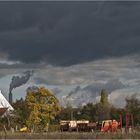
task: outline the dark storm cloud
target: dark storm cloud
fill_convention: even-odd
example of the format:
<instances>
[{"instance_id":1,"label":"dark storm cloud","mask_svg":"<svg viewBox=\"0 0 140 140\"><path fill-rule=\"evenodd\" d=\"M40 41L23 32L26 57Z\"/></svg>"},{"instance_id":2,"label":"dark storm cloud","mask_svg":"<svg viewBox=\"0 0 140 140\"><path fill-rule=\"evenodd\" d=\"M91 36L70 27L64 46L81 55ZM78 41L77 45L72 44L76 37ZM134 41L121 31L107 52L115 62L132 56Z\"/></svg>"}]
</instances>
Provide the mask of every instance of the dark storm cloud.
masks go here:
<instances>
[{"instance_id":1,"label":"dark storm cloud","mask_svg":"<svg viewBox=\"0 0 140 140\"><path fill-rule=\"evenodd\" d=\"M46 62L51 64L64 66L69 65L86 62L107 57L116 57L131 54L140 53L140 47L139 49L140 39L140 21L139 19L140 15L140 11L139 6L140 2L104 2L99 2L1 2L0 9L0 51L8 54L8 58L11 60L16 60L26 63L38 63L42 61Z\"/></svg>"}]
</instances>

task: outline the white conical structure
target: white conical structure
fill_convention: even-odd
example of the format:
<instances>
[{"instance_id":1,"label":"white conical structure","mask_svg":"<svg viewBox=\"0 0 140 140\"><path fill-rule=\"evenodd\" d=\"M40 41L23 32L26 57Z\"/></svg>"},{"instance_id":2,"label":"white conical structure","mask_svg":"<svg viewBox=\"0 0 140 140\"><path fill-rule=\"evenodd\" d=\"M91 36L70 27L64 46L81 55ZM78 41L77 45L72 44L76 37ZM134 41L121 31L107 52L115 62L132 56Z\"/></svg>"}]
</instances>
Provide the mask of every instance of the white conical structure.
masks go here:
<instances>
[{"instance_id":1,"label":"white conical structure","mask_svg":"<svg viewBox=\"0 0 140 140\"><path fill-rule=\"evenodd\" d=\"M3 95L0 89L0 108L4 108L2 107L8 108L8 111L13 110L15 110L13 108Z\"/></svg>"}]
</instances>

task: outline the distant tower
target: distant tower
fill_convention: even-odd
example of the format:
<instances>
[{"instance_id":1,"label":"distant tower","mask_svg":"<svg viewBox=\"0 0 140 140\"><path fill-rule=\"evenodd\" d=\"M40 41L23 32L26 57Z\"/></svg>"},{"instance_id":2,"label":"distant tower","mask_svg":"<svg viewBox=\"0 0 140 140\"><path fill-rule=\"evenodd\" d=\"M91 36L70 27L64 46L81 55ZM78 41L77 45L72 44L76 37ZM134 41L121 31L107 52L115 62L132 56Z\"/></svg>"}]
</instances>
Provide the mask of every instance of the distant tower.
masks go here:
<instances>
[{"instance_id":1,"label":"distant tower","mask_svg":"<svg viewBox=\"0 0 140 140\"><path fill-rule=\"evenodd\" d=\"M9 97L9 103L12 104L12 92L10 90Z\"/></svg>"}]
</instances>

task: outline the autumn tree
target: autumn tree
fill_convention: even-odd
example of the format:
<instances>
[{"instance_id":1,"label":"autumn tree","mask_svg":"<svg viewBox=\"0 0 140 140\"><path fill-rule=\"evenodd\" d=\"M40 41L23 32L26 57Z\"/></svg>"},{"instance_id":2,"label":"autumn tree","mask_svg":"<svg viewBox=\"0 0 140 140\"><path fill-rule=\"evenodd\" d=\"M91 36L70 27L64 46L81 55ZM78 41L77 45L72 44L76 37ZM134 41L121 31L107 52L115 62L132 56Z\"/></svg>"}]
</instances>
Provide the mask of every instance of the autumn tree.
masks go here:
<instances>
[{"instance_id":1,"label":"autumn tree","mask_svg":"<svg viewBox=\"0 0 140 140\"><path fill-rule=\"evenodd\" d=\"M60 109L59 101L58 100L53 94L51 91L43 87L41 87L33 90L31 89L27 90L27 93L25 101L27 106L28 117L26 122L28 127L33 129L34 131L38 131L45 130L47 128L50 121L50 120L54 119L57 114L59 113Z\"/></svg>"}]
</instances>

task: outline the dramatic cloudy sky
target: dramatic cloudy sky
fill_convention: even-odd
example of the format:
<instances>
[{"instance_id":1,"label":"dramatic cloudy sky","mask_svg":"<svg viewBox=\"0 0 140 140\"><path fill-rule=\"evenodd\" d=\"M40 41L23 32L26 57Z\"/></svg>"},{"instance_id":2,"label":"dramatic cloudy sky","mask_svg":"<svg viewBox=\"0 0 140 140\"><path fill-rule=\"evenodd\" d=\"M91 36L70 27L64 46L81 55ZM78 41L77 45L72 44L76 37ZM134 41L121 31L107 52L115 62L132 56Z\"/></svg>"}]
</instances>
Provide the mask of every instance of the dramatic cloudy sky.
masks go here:
<instances>
[{"instance_id":1,"label":"dramatic cloudy sky","mask_svg":"<svg viewBox=\"0 0 140 140\"><path fill-rule=\"evenodd\" d=\"M59 98L60 102L64 105L68 102L74 105L80 105L89 102L98 102L101 89L105 88L110 92L109 101L115 105L121 106L125 105L125 98L135 93L140 93L140 31L140 2L131 2L133 1L125 2L109 2L103 1L97 2L93 1L89 2L41 2L0 2L0 87L5 97L8 98L8 91L12 76L16 75L20 75L27 70L34 70L34 74L26 84L15 89L13 91L14 100L25 96L25 91L27 87L36 85L37 86L45 86L54 91L55 95Z\"/></svg>"}]
</instances>

